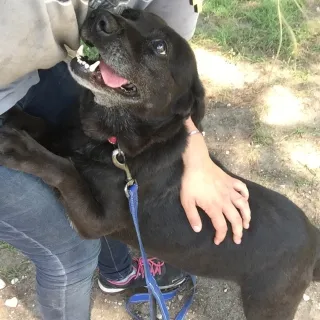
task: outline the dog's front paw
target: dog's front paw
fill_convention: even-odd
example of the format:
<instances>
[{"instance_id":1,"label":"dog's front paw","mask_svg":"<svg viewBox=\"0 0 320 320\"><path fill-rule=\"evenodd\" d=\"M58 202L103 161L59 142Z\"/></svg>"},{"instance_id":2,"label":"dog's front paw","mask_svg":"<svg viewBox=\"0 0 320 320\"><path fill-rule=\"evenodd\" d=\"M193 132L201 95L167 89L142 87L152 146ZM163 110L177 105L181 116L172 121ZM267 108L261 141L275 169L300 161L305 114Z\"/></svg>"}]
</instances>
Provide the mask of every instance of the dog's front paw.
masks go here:
<instances>
[{"instance_id":1,"label":"dog's front paw","mask_svg":"<svg viewBox=\"0 0 320 320\"><path fill-rule=\"evenodd\" d=\"M0 164L9 168L17 170L27 171L29 170L24 170L27 166L37 158L43 147L37 143L34 139L29 136L26 132L15 129L8 126L3 126L5 127L0 128Z\"/></svg>"},{"instance_id":2,"label":"dog's front paw","mask_svg":"<svg viewBox=\"0 0 320 320\"><path fill-rule=\"evenodd\" d=\"M58 156L52 153L41 145L24 131L18 130L8 126L0 127L0 165L16 170L31 174L38 177L51 186L55 187L61 183L68 172L72 172L75 170L72 164L66 159Z\"/></svg>"}]
</instances>

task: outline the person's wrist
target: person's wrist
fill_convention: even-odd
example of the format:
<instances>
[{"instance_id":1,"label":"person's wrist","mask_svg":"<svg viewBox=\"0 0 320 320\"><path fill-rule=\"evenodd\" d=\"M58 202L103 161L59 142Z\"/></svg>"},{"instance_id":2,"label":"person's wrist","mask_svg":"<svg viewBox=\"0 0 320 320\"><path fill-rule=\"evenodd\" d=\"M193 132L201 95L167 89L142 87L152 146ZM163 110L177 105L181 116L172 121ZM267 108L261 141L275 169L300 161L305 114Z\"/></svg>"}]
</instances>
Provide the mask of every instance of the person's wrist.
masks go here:
<instances>
[{"instance_id":1,"label":"person's wrist","mask_svg":"<svg viewBox=\"0 0 320 320\"><path fill-rule=\"evenodd\" d=\"M194 130L198 130L194 123L193 122L190 116L189 118L185 120L185 125L188 133L189 132L190 132Z\"/></svg>"},{"instance_id":2,"label":"person's wrist","mask_svg":"<svg viewBox=\"0 0 320 320\"><path fill-rule=\"evenodd\" d=\"M205 165L210 161L211 161L207 147L204 138L202 134L188 134L191 132L199 131L192 120L190 116L185 122L186 129L188 133L187 142L187 146L183 154L183 160L185 167L191 167L196 168Z\"/></svg>"},{"instance_id":3,"label":"person's wrist","mask_svg":"<svg viewBox=\"0 0 320 320\"><path fill-rule=\"evenodd\" d=\"M188 132L188 135L191 136L198 134L200 134L204 137L205 136L205 132L204 131L194 130L190 131L192 132Z\"/></svg>"},{"instance_id":4,"label":"person's wrist","mask_svg":"<svg viewBox=\"0 0 320 320\"><path fill-rule=\"evenodd\" d=\"M186 149L184 153L183 154L183 159L185 166L201 166L205 164L209 161L211 161L207 147L204 138L201 134L194 134L196 135L188 136L188 144Z\"/></svg>"}]
</instances>

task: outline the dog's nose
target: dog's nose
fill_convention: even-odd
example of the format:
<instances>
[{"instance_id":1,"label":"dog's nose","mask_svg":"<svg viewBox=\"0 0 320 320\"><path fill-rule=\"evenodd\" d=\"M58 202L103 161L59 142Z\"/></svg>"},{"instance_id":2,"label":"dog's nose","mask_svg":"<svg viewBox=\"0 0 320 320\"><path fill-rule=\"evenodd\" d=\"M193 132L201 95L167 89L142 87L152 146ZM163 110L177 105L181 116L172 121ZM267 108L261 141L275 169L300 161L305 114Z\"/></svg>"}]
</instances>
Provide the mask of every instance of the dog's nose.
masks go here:
<instances>
[{"instance_id":1,"label":"dog's nose","mask_svg":"<svg viewBox=\"0 0 320 320\"><path fill-rule=\"evenodd\" d=\"M100 34L108 36L114 34L119 30L119 26L117 21L114 16L110 13L106 11L96 16L96 29Z\"/></svg>"}]
</instances>

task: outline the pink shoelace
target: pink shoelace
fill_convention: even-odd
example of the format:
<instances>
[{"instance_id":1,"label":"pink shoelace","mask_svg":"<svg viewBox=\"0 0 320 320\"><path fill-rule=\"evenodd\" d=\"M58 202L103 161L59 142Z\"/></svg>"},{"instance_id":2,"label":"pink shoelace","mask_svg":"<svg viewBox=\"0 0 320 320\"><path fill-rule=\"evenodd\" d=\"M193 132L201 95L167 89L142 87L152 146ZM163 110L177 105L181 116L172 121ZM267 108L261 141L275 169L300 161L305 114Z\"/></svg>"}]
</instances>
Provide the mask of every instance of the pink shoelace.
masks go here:
<instances>
[{"instance_id":1,"label":"pink shoelace","mask_svg":"<svg viewBox=\"0 0 320 320\"><path fill-rule=\"evenodd\" d=\"M147 260L149 265L150 271L153 276L162 274L162 267L164 266L164 262L159 260L155 258L151 258ZM132 259L136 262L137 262L137 269L135 278L137 279L141 274L142 278L145 278L145 271L142 257L138 258L136 258Z\"/></svg>"}]
</instances>

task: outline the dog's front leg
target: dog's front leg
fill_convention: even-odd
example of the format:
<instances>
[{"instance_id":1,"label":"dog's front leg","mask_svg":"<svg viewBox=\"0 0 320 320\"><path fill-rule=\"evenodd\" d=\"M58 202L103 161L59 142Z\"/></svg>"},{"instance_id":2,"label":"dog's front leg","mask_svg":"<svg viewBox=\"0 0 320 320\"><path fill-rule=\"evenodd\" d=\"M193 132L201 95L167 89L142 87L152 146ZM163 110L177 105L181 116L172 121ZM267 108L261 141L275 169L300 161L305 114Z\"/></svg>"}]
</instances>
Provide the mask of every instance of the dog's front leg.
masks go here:
<instances>
[{"instance_id":1,"label":"dog's front leg","mask_svg":"<svg viewBox=\"0 0 320 320\"><path fill-rule=\"evenodd\" d=\"M31 174L42 179L49 185L57 189L60 193L70 219L80 235L86 238L98 238L103 235L113 232L112 227L108 225L106 220L103 216L103 211L92 195L86 183L69 160L58 156L50 152L29 136L26 132L5 126L0 129L0 164L9 168Z\"/></svg>"}]
</instances>

